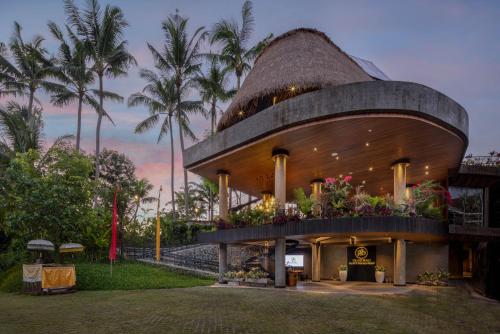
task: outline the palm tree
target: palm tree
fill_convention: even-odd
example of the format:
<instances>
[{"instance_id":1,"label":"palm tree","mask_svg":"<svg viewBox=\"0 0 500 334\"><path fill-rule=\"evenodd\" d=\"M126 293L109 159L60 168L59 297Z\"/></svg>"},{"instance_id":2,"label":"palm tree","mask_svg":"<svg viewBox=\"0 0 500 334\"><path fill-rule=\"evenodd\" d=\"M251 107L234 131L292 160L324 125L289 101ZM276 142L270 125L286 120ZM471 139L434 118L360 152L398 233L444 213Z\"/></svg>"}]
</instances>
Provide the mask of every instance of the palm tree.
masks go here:
<instances>
[{"instance_id":1,"label":"palm tree","mask_svg":"<svg viewBox=\"0 0 500 334\"><path fill-rule=\"evenodd\" d=\"M202 178L201 183L196 183L192 182L191 185L195 192L199 202L204 206L208 206L207 207L208 220L213 220L214 214L214 205L218 200L218 185L206 178Z\"/></svg>"},{"instance_id":2,"label":"palm tree","mask_svg":"<svg viewBox=\"0 0 500 334\"><path fill-rule=\"evenodd\" d=\"M211 34L211 43L218 42L222 44L222 50L220 56L221 61L227 66L230 71L234 71L237 79L237 88L239 91L241 78L244 73L251 69L250 63L267 44L274 35L270 34L263 40L258 43L253 47L249 47L250 37L254 29L254 19L252 15L252 1L245 1L242 8L242 21L241 26L234 20L222 20L214 25Z\"/></svg>"},{"instance_id":3,"label":"palm tree","mask_svg":"<svg viewBox=\"0 0 500 334\"><path fill-rule=\"evenodd\" d=\"M182 152L184 151L184 136L195 138L191 131L187 131L189 124L189 115L187 110L182 110L182 105L181 100L183 92L193 84L194 79L200 71L202 54L199 51L201 42L205 36L204 27L200 27L196 29L193 35L189 38L187 30L188 19L181 16L177 13L172 15L162 23L162 28L165 34L165 44L163 50L158 51L148 42L148 46L155 60L156 65L159 69L172 73L175 84L177 97L176 114L176 118L179 128L180 143ZM186 218L188 215L188 181L187 170L184 168L184 205ZM204 109L191 106L190 111L195 112L199 112Z\"/></svg>"},{"instance_id":4,"label":"palm tree","mask_svg":"<svg viewBox=\"0 0 500 334\"><path fill-rule=\"evenodd\" d=\"M143 88L142 92L138 92L131 95L128 100L128 107L143 105L147 107L149 111L150 116L138 124L135 129L135 133L143 133L153 127L159 122L161 122L160 132L157 139L158 144L167 132L170 136L171 158L171 189L172 207L174 222L176 218L175 201L173 201L175 196L174 189L174 143L172 127L173 125L173 119L177 102L177 98L174 80L159 76L152 71L144 69L140 71L140 76L147 81L147 85ZM162 122L161 117L165 117Z\"/></svg>"},{"instance_id":5,"label":"palm tree","mask_svg":"<svg viewBox=\"0 0 500 334\"><path fill-rule=\"evenodd\" d=\"M51 98L51 102L57 106L64 106L76 101L78 102L77 119L76 150L80 152L81 130L81 117L83 104L91 106L94 110L99 111L99 103L95 100L94 96L100 96L97 90L88 88L95 82L94 73L87 65L87 52L84 42L78 39L78 38L67 25L66 29L72 43L71 47L67 42L61 30L54 22L49 22L48 26L52 34L60 43L56 68L61 74L65 86L63 90L54 94ZM118 95L104 90L104 97L114 99L121 99ZM114 124L109 115L104 110L104 115Z\"/></svg>"},{"instance_id":6,"label":"palm tree","mask_svg":"<svg viewBox=\"0 0 500 334\"><path fill-rule=\"evenodd\" d=\"M60 91L63 87L62 85L45 80L49 77L58 77L58 73L55 70L51 59L47 58L47 52L42 46L44 39L40 36L35 36L31 42L25 43L21 34L22 28L19 23L14 22L14 32L9 45L10 52L13 59L13 63L8 60L5 50L0 51L0 82L3 82L4 88L1 95L28 96L27 117L29 121L33 113L33 107L34 101L38 101L36 98L35 93L40 89L48 93L52 93Z\"/></svg>"},{"instance_id":7,"label":"palm tree","mask_svg":"<svg viewBox=\"0 0 500 334\"><path fill-rule=\"evenodd\" d=\"M29 116L30 112L27 106L22 106L14 102L9 102L5 108L0 108L0 169L5 168L17 153L24 153L32 149L38 150L42 147L41 133L42 125L40 108L35 108L31 117Z\"/></svg>"},{"instance_id":8,"label":"palm tree","mask_svg":"<svg viewBox=\"0 0 500 334\"><path fill-rule=\"evenodd\" d=\"M234 94L236 90L226 90L227 78L226 79L227 69L220 66L216 57L210 57L210 67L207 74L201 74L196 78L196 82L199 88L199 91L203 101L210 104L211 132L211 136L215 133L217 118L217 102L220 101L224 102L230 99Z\"/></svg>"},{"instance_id":9,"label":"palm tree","mask_svg":"<svg viewBox=\"0 0 500 334\"><path fill-rule=\"evenodd\" d=\"M154 202L157 198L148 196L148 194L153 190L153 186L147 179L143 178L139 180L136 180L133 186L134 190L134 198L136 206L135 209L132 221L135 222L137 218L138 211L141 203L145 204Z\"/></svg>"},{"instance_id":10,"label":"palm tree","mask_svg":"<svg viewBox=\"0 0 500 334\"><path fill-rule=\"evenodd\" d=\"M86 9L82 11L76 6L72 0L64 0L65 10L69 25L76 29L76 33L82 38L88 53L88 58L91 63L90 69L97 75L99 87L98 91L99 95L99 106L98 119L96 129L96 149L95 180L99 179L100 168L99 163L101 126L102 119L105 114L103 106L105 95L103 78L106 74L107 77L114 78L126 75L128 68L132 65L136 65L136 59L127 51L127 41L123 39L123 31L129 25L124 17L122 10L118 7L107 5L103 12L97 0L88 0ZM118 95L114 95L115 100L123 100Z\"/></svg>"}]
</instances>

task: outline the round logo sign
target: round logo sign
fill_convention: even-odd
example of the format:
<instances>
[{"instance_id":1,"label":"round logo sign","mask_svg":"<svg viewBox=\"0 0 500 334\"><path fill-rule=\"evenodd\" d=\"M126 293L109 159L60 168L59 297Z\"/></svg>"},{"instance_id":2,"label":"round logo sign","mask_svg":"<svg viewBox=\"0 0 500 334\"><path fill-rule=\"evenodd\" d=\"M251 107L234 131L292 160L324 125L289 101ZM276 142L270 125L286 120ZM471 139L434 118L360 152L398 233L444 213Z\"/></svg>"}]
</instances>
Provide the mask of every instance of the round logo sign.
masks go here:
<instances>
[{"instance_id":1,"label":"round logo sign","mask_svg":"<svg viewBox=\"0 0 500 334\"><path fill-rule=\"evenodd\" d=\"M355 251L355 254L356 258L360 259L364 259L365 258L368 256L368 250L364 247L357 247Z\"/></svg>"}]
</instances>

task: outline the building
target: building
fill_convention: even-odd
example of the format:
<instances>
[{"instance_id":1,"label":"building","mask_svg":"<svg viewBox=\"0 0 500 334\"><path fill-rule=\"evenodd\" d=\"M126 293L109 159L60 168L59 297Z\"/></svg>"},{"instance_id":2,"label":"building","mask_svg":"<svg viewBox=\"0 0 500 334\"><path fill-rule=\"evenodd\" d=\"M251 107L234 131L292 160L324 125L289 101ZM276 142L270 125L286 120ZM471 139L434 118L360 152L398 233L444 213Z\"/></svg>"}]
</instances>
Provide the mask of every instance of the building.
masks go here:
<instances>
[{"instance_id":1,"label":"building","mask_svg":"<svg viewBox=\"0 0 500 334\"><path fill-rule=\"evenodd\" d=\"M395 205L400 205L411 196L411 185L433 179L444 187L453 186L458 194L465 187L474 187L484 201L495 201L496 211L490 214L485 204L475 217L474 234L468 230L470 216L460 218L458 212L452 213L454 225L439 219L403 215L326 217L320 214L312 218L275 224L266 224L201 233L198 241L220 244L220 274L227 269L226 246L232 243L251 243L261 245L263 250L262 266L274 274L276 288L285 286L286 267L285 254L304 254L304 275L316 281L338 277L337 268L341 263L349 266L350 279L373 280L374 264L386 267L386 280L398 285L414 282L423 271L447 270L460 277L473 271L473 258L479 245L499 237L498 208L498 175L473 176L461 166L468 143L468 114L456 101L433 89L416 83L392 81L371 62L347 55L324 34L312 29L296 29L277 37L262 51L238 92L220 120L217 134L188 148L184 153L184 165L189 171L219 183L220 218L228 220L228 187L272 203L279 212L287 212L294 197L294 189L302 188L309 192L322 212L320 198L325 179L329 177L352 178L352 184L371 194L392 194ZM366 266L359 270L352 258L359 247L367 251ZM469 252L471 263L463 259L465 252Z\"/></svg>"}]
</instances>

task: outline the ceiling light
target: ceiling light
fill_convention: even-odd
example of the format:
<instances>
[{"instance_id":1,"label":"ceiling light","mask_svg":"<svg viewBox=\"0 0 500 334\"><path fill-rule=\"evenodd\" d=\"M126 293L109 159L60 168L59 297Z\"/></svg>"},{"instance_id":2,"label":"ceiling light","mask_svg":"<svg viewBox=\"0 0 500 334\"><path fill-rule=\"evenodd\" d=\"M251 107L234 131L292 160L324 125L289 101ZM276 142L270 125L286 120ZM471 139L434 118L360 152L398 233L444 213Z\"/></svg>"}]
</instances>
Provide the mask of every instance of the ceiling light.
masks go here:
<instances>
[{"instance_id":1,"label":"ceiling light","mask_svg":"<svg viewBox=\"0 0 500 334\"><path fill-rule=\"evenodd\" d=\"M317 150L317 147L314 147L313 150L315 152L317 152L318 148Z\"/></svg>"},{"instance_id":2,"label":"ceiling light","mask_svg":"<svg viewBox=\"0 0 500 334\"><path fill-rule=\"evenodd\" d=\"M363 179L362 184L366 184L366 181L364 180Z\"/></svg>"},{"instance_id":3,"label":"ceiling light","mask_svg":"<svg viewBox=\"0 0 500 334\"><path fill-rule=\"evenodd\" d=\"M428 170L429 168L428 164L427 166L426 164L425 169Z\"/></svg>"},{"instance_id":4,"label":"ceiling light","mask_svg":"<svg viewBox=\"0 0 500 334\"><path fill-rule=\"evenodd\" d=\"M239 116L243 116L244 114L244 113L241 109L238 113Z\"/></svg>"},{"instance_id":5,"label":"ceiling light","mask_svg":"<svg viewBox=\"0 0 500 334\"><path fill-rule=\"evenodd\" d=\"M338 156L338 153L336 152L334 152L330 155L333 157Z\"/></svg>"},{"instance_id":6,"label":"ceiling light","mask_svg":"<svg viewBox=\"0 0 500 334\"><path fill-rule=\"evenodd\" d=\"M338 159L339 161L339 156L338 155L335 157L337 161Z\"/></svg>"},{"instance_id":7,"label":"ceiling light","mask_svg":"<svg viewBox=\"0 0 500 334\"><path fill-rule=\"evenodd\" d=\"M373 167L369 167L369 170L370 172L373 171Z\"/></svg>"},{"instance_id":8,"label":"ceiling light","mask_svg":"<svg viewBox=\"0 0 500 334\"><path fill-rule=\"evenodd\" d=\"M339 177L342 178L343 176L343 174L339 174Z\"/></svg>"},{"instance_id":9,"label":"ceiling light","mask_svg":"<svg viewBox=\"0 0 500 334\"><path fill-rule=\"evenodd\" d=\"M295 92L296 88L293 84L290 88L291 93L292 92Z\"/></svg>"},{"instance_id":10,"label":"ceiling light","mask_svg":"<svg viewBox=\"0 0 500 334\"><path fill-rule=\"evenodd\" d=\"M367 129L369 130L367 131L371 133L372 131L372 129Z\"/></svg>"},{"instance_id":11,"label":"ceiling light","mask_svg":"<svg viewBox=\"0 0 500 334\"><path fill-rule=\"evenodd\" d=\"M367 141L365 144L366 147L369 147L370 145L369 141L368 143Z\"/></svg>"},{"instance_id":12,"label":"ceiling light","mask_svg":"<svg viewBox=\"0 0 500 334\"><path fill-rule=\"evenodd\" d=\"M351 175L354 173L352 172L347 173L350 175Z\"/></svg>"},{"instance_id":13,"label":"ceiling light","mask_svg":"<svg viewBox=\"0 0 500 334\"><path fill-rule=\"evenodd\" d=\"M425 175L429 175L429 172L427 171L426 170Z\"/></svg>"}]
</instances>

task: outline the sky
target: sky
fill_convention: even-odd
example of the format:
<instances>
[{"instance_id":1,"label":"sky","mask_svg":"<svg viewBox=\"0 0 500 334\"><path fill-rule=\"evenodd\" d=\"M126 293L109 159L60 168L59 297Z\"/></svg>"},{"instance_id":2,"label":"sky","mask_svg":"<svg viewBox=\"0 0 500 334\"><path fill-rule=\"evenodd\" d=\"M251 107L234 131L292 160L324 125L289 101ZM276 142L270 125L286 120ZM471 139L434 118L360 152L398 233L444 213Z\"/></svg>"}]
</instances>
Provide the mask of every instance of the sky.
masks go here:
<instances>
[{"instance_id":1,"label":"sky","mask_svg":"<svg viewBox=\"0 0 500 334\"><path fill-rule=\"evenodd\" d=\"M393 80L410 81L427 85L447 95L462 105L469 113L469 146L467 152L483 155L500 147L500 1L352 1L254 0L255 29L252 38L254 44L272 32L275 36L299 27L310 27L324 32L340 47L349 54L372 61ZM181 15L189 17L190 32L201 26L209 29L222 18L234 18L240 20L243 1L227 0L173 0L111 1L100 0L102 5L109 3L121 7L130 26L124 31L131 51L139 65L129 70L127 77L105 81L105 88L127 97L143 88L144 83L138 76L139 68L153 68L153 61L145 42L160 48L164 40L160 23L178 8ZM134 134L135 125L147 116L147 110L142 107L128 108L125 103L106 103L106 107L117 126L105 121L102 129L102 146L125 153L136 163L138 176L147 178L158 188L161 183L166 190L170 185L170 150L168 141L156 142L158 128L144 134ZM56 53L57 43L48 33L47 23L50 19L62 26L65 19L62 0L0 0L2 4L0 14L0 41L8 42L13 30L13 21L18 21L23 27L23 35L26 40L38 33L46 38L45 47L52 53ZM45 140L48 145L58 136L76 133L76 105L60 108L50 105L48 97L38 94L43 106ZM88 152L93 152L95 145L95 129L97 117L93 110L84 109L82 128L82 146ZM182 186L182 156L177 142L175 163L176 187ZM210 121L197 117L192 120L192 126L198 137L202 139ZM76 0L76 4L83 5L84 1ZM191 181L197 177L190 174Z\"/></svg>"}]
</instances>

